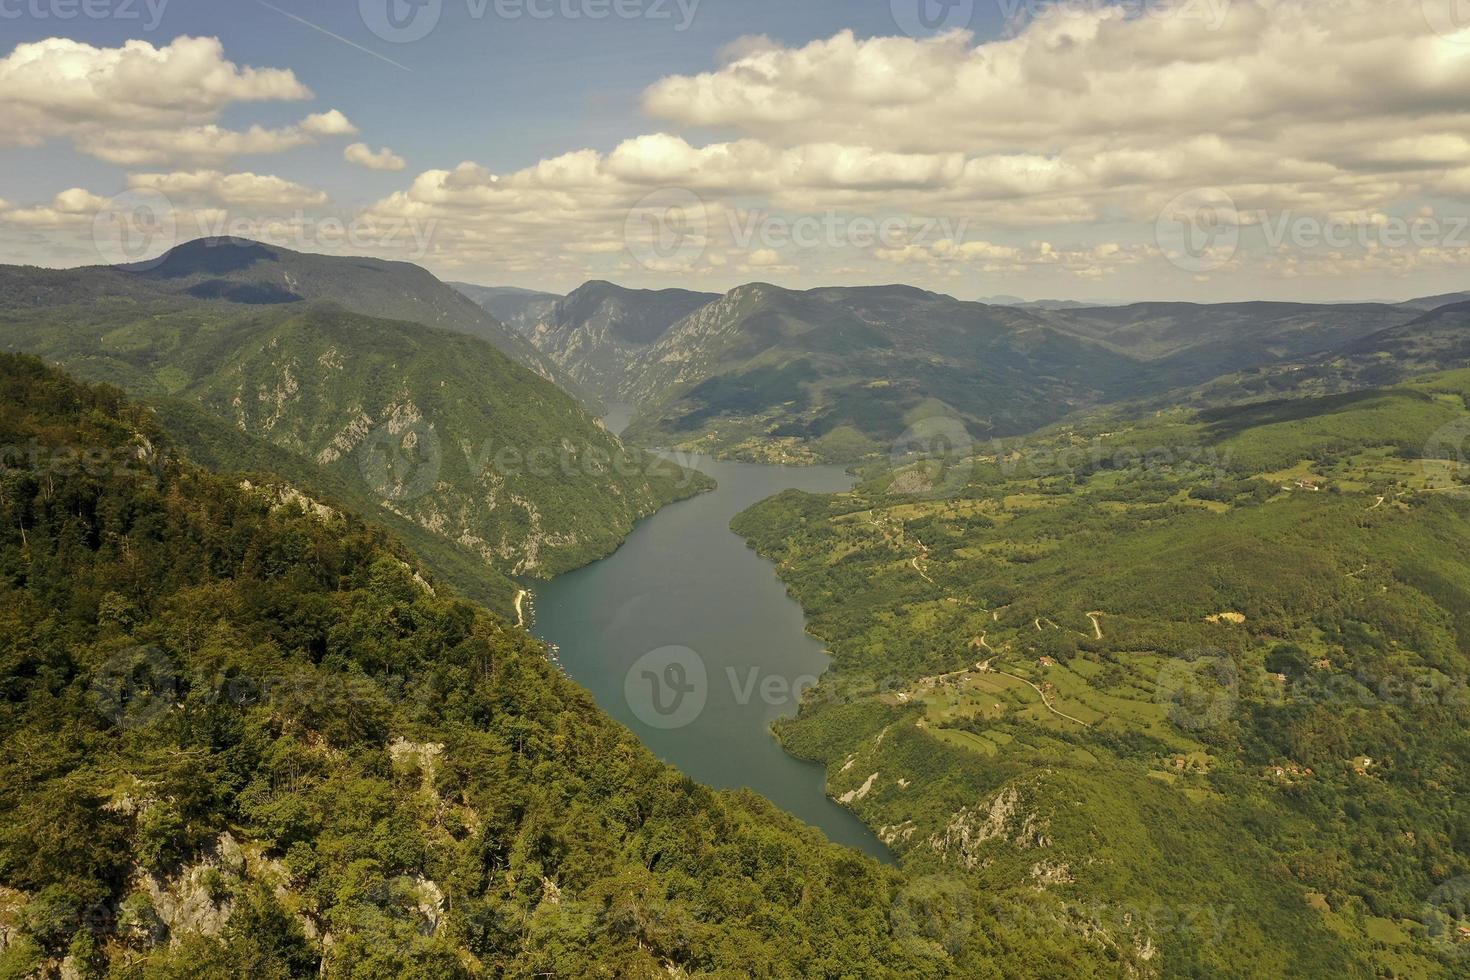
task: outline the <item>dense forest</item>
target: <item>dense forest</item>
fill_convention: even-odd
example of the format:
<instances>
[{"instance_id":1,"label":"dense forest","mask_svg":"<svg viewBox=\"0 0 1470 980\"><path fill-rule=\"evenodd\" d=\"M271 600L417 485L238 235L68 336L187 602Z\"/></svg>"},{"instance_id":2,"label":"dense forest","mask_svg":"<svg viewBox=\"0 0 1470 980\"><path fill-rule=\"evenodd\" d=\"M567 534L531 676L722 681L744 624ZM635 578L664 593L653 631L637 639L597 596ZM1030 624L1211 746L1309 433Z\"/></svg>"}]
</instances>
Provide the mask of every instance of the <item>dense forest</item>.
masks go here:
<instances>
[{"instance_id":1,"label":"dense forest","mask_svg":"<svg viewBox=\"0 0 1470 980\"><path fill-rule=\"evenodd\" d=\"M1035 941L1026 902L1000 907L954 875L907 875L833 844L752 794L709 792L660 762L557 671L530 636L454 595L386 533L297 493L209 473L179 459L155 414L106 386L83 386L32 358L0 355L0 591L3 695L0 699L0 976L240 977L519 976L997 977L1059 968L1078 976L1114 976L1121 962L1147 972L1146 960L1110 928Z\"/></svg>"}]
</instances>

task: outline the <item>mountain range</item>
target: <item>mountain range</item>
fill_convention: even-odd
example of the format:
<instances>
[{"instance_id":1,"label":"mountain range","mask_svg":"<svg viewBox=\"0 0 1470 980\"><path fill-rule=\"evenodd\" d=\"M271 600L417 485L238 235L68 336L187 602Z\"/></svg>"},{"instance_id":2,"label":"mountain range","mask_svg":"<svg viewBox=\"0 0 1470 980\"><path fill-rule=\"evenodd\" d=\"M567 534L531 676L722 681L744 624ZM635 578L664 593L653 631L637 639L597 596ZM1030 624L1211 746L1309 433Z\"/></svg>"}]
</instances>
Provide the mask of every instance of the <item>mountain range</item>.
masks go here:
<instances>
[{"instance_id":1,"label":"mountain range","mask_svg":"<svg viewBox=\"0 0 1470 980\"><path fill-rule=\"evenodd\" d=\"M183 245L143 270L99 268L59 271L0 267L0 346L57 361L84 378L115 384L178 415L184 405L197 410L182 431L198 436L192 451L228 469L271 468L382 520L424 551L441 554L464 591L507 609L515 590L509 575L549 576L610 553L640 518L672 500L706 488L707 479L626 447L570 396L545 377L501 349L530 346L454 291L415 266L300 254L250 243L227 241ZM370 307L424 318L417 320L379 318L362 312Z\"/></svg>"},{"instance_id":2,"label":"mountain range","mask_svg":"<svg viewBox=\"0 0 1470 980\"><path fill-rule=\"evenodd\" d=\"M510 289L473 290L475 308L425 271L227 241L190 243L145 266L61 271L0 267L0 343L125 390L79 383L35 357L0 354L1 618L8 618L0 791L0 976L127 957L146 976L314 975L324 962L358 975L1169 976L1456 976L1436 890L1470 874L1463 683L1470 651L1470 577L1454 544L1467 536L1470 304L1180 304L1048 309L977 303L903 285L795 290L754 282L721 295L590 283L565 296ZM868 463L850 492L778 494L737 516L732 527L772 561L834 657L811 697L773 729L790 752L825 767L828 790L900 858L891 869L831 845L751 793L712 793L657 762L511 624L523 579L555 575L613 550L642 516L711 484L638 446L688 445L748 459ZM625 444L588 412L601 397L638 407ZM68 455L118 464L57 475Z\"/></svg>"},{"instance_id":3,"label":"mountain range","mask_svg":"<svg viewBox=\"0 0 1470 980\"><path fill-rule=\"evenodd\" d=\"M758 460L851 462L885 455L914 441L914 433L945 426L969 441L1031 432L1081 409L1129 398L1166 395L1239 372L1319 371L1373 336L1433 329L1445 333L1442 342L1426 346L1415 370L1454 363L1454 319L1432 326L1425 314L1456 298L1452 295L1402 303L1318 304L1267 302L1212 304L1154 302L1089 308L1077 303L987 304L903 286L792 290L758 282L718 296L675 290L634 290L592 281L565 297L491 290L477 294L482 303L494 303L560 369L602 397L638 409L626 436L634 441ZM1388 380L1379 373L1361 378L1364 384Z\"/></svg>"}]
</instances>

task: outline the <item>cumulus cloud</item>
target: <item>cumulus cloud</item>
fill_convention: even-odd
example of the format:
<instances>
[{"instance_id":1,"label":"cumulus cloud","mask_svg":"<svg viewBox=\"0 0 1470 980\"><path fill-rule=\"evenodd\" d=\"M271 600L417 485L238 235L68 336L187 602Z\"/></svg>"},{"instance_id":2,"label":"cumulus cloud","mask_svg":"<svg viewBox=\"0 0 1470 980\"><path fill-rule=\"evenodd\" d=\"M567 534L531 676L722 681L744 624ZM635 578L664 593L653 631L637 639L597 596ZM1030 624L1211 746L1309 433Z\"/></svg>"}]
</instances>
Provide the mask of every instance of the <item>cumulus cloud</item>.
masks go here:
<instances>
[{"instance_id":1,"label":"cumulus cloud","mask_svg":"<svg viewBox=\"0 0 1470 980\"><path fill-rule=\"evenodd\" d=\"M91 123L151 125L171 125L211 118L228 105L239 102L302 100L312 95L290 70L242 68L224 58L223 45L215 38L180 37L161 49L145 41L130 41L118 48L101 48L61 37L20 44L0 62L0 99L6 124L0 132L14 142L31 143Z\"/></svg>"},{"instance_id":2,"label":"cumulus cloud","mask_svg":"<svg viewBox=\"0 0 1470 980\"><path fill-rule=\"evenodd\" d=\"M358 134L359 130L339 110L333 109L326 112L314 114L307 117L300 123L300 129L307 133L322 136L349 136Z\"/></svg>"},{"instance_id":3,"label":"cumulus cloud","mask_svg":"<svg viewBox=\"0 0 1470 980\"><path fill-rule=\"evenodd\" d=\"M61 228L91 223L98 212L107 205L107 199L81 188L73 188L57 193L49 205L40 204L25 208L11 209L0 200L0 219L22 227L42 229Z\"/></svg>"},{"instance_id":4,"label":"cumulus cloud","mask_svg":"<svg viewBox=\"0 0 1470 980\"><path fill-rule=\"evenodd\" d=\"M156 191L172 199L231 208L284 211L320 205L327 202L326 193L271 175L260 175L253 173L224 173L212 170L186 172L133 174L128 179L129 188Z\"/></svg>"},{"instance_id":5,"label":"cumulus cloud","mask_svg":"<svg viewBox=\"0 0 1470 980\"><path fill-rule=\"evenodd\" d=\"M344 151L344 158L349 162L372 170L387 171L403 171L406 167L406 161L386 146L375 152L365 143L359 142L348 145Z\"/></svg>"},{"instance_id":6,"label":"cumulus cloud","mask_svg":"<svg viewBox=\"0 0 1470 980\"><path fill-rule=\"evenodd\" d=\"M425 171L365 211L366 221L437 221L432 260L437 267L491 269L504 276L638 275L656 269L696 278L725 270L796 268L813 277L900 265L911 278L985 273L1074 277L1177 275L1154 240L1158 218L1184 192L1213 187L1234 203L1247 246L1280 214L1397 216L1470 196L1470 33L1454 34L1449 0L1156 0L1148 5L1054 4L992 41L959 31L933 38L833 36L794 46L758 37L732 44L707 71L656 79L643 96L651 130L606 150L578 149L499 173L472 162ZM170 133L181 161L204 170L226 156L357 132L341 113L324 113L284 129L219 130L216 115L229 102L309 96L290 72L238 68L208 39L180 39L167 47L105 50L58 41L50 58L97 67L97 82L45 85L25 45L0 64L0 120L10 120L12 142L69 135L87 152L130 165L163 160L167 147L147 133ZM1344 252L1301 255L1290 244L1269 258L1243 254L1232 268L1289 278L1371 268L1386 273L1459 264L1453 247ZM948 223L971 233L904 234L866 243L849 234L799 249L742 232L753 212L758 226L772 217ZM212 80L140 94L129 126L93 106L92 90L120 91L134 76L113 63L181 59L172 73ZM358 166L396 171L405 165L393 151L354 142L343 157ZM634 244L652 247L653 258L632 256Z\"/></svg>"},{"instance_id":7,"label":"cumulus cloud","mask_svg":"<svg viewBox=\"0 0 1470 980\"><path fill-rule=\"evenodd\" d=\"M60 37L19 45L0 61L0 144L35 146L54 138L70 138L79 151L122 166L178 161L198 163L219 162L237 155L279 153L326 137L356 134L357 129L338 109L310 115L292 127L231 130L217 125L218 115L234 104L306 100L313 94L290 70L242 67L226 59L219 39L180 37L160 48L145 41L130 41L117 48L102 48Z\"/></svg>"},{"instance_id":8,"label":"cumulus cloud","mask_svg":"<svg viewBox=\"0 0 1470 980\"><path fill-rule=\"evenodd\" d=\"M926 40L857 37L846 32L793 49L762 39L749 42L720 67L698 75L668 77L649 88L643 101L650 114L685 125L731 129L776 145L805 147L810 156L821 143L845 144L829 174L861 186L862 178L954 191L959 200L1066 194L1108 195L1138 214L1155 206L1144 187L1227 186L1253 206L1315 206L1329 196L1348 207L1383 205L1411 190L1434 191L1445 168L1470 165L1470 145L1461 135L1470 115L1470 47L1434 32L1419 0L1239 0L1222 7L1219 21L1196 16L1208 3L1157 3L1141 16L1107 5L1052 6L1012 37L980 44L964 31Z\"/></svg>"}]
</instances>

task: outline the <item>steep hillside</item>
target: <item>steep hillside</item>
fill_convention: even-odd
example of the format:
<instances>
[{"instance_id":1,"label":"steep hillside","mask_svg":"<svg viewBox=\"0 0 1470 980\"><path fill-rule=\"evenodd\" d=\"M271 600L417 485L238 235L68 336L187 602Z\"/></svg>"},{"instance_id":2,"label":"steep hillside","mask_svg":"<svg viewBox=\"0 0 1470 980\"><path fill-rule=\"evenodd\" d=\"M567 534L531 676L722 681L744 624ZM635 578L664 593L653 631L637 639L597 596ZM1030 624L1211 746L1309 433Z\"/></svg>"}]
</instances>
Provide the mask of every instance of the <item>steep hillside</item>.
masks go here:
<instances>
[{"instance_id":1,"label":"steep hillside","mask_svg":"<svg viewBox=\"0 0 1470 980\"><path fill-rule=\"evenodd\" d=\"M518 315L529 340L572 378L600 398L617 401L625 398L639 356L660 340L675 323L720 297L716 295L677 289L636 290L601 281L591 281L547 307L541 300L524 307Z\"/></svg>"},{"instance_id":2,"label":"steep hillside","mask_svg":"<svg viewBox=\"0 0 1470 980\"><path fill-rule=\"evenodd\" d=\"M948 470L932 459L828 498L789 492L740 514L734 527L774 562L835 656L834 669L778 732L791 751L826 765L831 795L844 800L901 855L905 869L962 875L991 895L1026 889L1071 912L1038 914L1029 925L1037 938L1106 921L1148 923L1139 936L1163 976L1462 976L1470 857L1470 561L1459 543L1470 539L1470 371L1391 388L1196 412L1182 409L1075 423L991 450Z\"/></svg>"},{"instance_id":3,"label":"steep hillside","mask_svg":"<svg viewBox=\"0 0 1470 980\"><path fill-rule=\"evenodd\" d=\"M1393 384L1427 372L1454 370L1470 366L1470 304L1454 304L1426 313L1416 313L1414 318L1326 350L1314 352L1302 358L1232 371L1202 383L1117 406L1122 413L1186 402L1197 407L1232 405L1265 399L1313 397Z\"/></svg>"},{"instance_id":4,"label":"steep hillside","mask_svg":"<svg viewBox=\"0 0 1470 980\"><path fill-rule=\"evenodd\" d=\"M1378 331L1342 348L1340 356L1365 370L1374 368L1398 370L1406 374L1470 363L1470 302L1459 302L1438 308L1408 323Z\"/></svg>"},{"instance_id":5,"label":"steep hillside","mask_svg":"<svg viewBox=\"0 0 1470 980\"><path fill-rule=\"evenodd\" d=\"M480 556L434 530L400 514L351 474L324 469L313 459L243 431L227 421L182 398L156 397L139 400L168 432L171 444L189 461L218 473L235 473L260 485L279 485L302 492L336 510L349 510L385 529L407 545L431 567L439 579L452 585L458 593L504 615L512 615L520 586L503 566L489 565Z\"/></svg>"},{"instance_id":6,"label":"steep hillside","mask_svg":"<svg viewBox=\"0 0 1470 980\"><path fill-rule=\"evenodd\" d=\"M1063 304L1005 307L966 302L908 287L831 288L797 292L755 283L737 289L675 324L653 347L638 355L618 396L644 409L627 434L646 443L696 447L730 455L791 461L889 456L944 432L951 443L1030 432L1081 408L1184 389L1231 372L1300 363L1420 316L1414 309L1377 304L1337 305L1259 303L1206 306L1174 303L1079 309ZM561 359L572 370L577 354Z\"/></svg>"},{"instance_id":7,"label":"steep hillside","mask_svg":"<svg viewBox=\"0 0 1470 980\"><path fill-rule=\"evenodd\" d=\"M296 457L293 478L307 479L317 470L345 489L348 502L384 509L458 551L460 564L472 560L505 574L553 575L611 552L638 520L661 505L704 488L708 481L636 450L629 451L564 393L473 336L401 322L367 318L331 304L285 304L247 307L171 297L156 305L123 303L114 298L76 305L0 310L0 341L7 350L32 352L143 396L182 398L249 436L268 441ZM257 467L269 462L249 457L220 464Z\"/></svg>"},{"instance_id":8,"label":"steep hillside","mask_svg":"<svg viewBox=\"0 0 1470 980\"><path fill-rule=\"evenodd\" d=\"M0 685L0 871L0 972L7 976L344 977L954 977L1155 975L1133 927L1113 921L1037 939L1029 924L1055 908L1033 894L983 895L958 876L903 873L836 846L751 793L709 792L663 764L559 673L526 633L452 595L408 552L354 516L274 486L255 486L179 463L155 417L108 388L79 386L34 359L0 355L0 444L31 448L0 457Z\"/></svg>"}]
</instances>

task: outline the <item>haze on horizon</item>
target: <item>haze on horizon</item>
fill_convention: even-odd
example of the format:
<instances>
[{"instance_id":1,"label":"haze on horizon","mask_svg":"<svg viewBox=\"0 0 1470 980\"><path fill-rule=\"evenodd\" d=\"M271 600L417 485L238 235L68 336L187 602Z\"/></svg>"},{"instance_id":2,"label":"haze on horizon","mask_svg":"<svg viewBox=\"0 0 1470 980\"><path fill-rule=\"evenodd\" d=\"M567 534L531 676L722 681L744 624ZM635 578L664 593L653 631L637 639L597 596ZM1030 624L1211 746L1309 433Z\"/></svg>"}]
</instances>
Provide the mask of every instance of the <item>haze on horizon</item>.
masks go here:
<instances>
[{"instance_id":1,"label":"haze on horizon","mask_svg":"<svg viewBox=\"0 0 1470 980\"><path fill-rule=\"evenodd\" d=\"M465 4L462 0L368 1L325 11L301 2L181 5L96 3L92 16L61 17L64 4L35 2L6 14L8 44L0 49L0 262L65 267L148 257L186 239L232 233L302 250L413 260L446 279L565 292L587 279L720 291L753 279L793 287L903 282L968 299L992 295L1089 300L1399 299L1462 289L1470 256L1470 29L1453 0L1153 0L1149 3L889 0L797 5L719 0Z\"/></svg>"}]
</instances>

